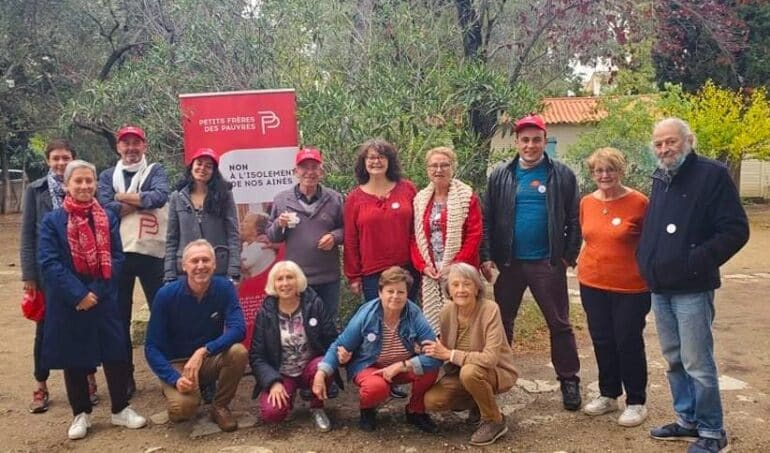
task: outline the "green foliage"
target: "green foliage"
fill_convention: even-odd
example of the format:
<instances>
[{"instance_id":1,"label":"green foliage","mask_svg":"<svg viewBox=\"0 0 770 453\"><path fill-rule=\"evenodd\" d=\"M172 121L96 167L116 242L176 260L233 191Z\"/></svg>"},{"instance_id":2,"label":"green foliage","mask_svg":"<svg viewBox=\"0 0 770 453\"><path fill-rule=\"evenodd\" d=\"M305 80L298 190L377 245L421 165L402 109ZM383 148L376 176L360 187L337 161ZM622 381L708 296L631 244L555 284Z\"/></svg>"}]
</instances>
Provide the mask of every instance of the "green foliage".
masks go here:
<instances>
[{"instance_id":1,"label":"green foliage","mask_svg":"<svg viewBox=\"0 0 770 453\"><path fill-rule=\"evenodd\" d=\"M649 192L651 184L650 176L654 168L655 162L649 148L650 136L655 119L655 98L651 97L627 96L629 97L608 97L602 99L599 107L607 112L607 116L601 120L589 131L581 135L576 143L567 150L565 159L573 168L578 169L577 174L582 194L596 189L591 176L585 169L584 160L599 147L615 147L626 155L628 166L624 180L624 184L646 193Z\"/></svg>"},{"instance_id":2,"label":"green foliage","mask_svg":"<svg viewBox=\"0 0 770 453\"><path fill-rule=\"evenodd\" d=\"M750 94L717 86L709 80L701 89L692 94L684 92L680 85L669 86L659 105L667 116L678 116L690 124L697 137L696 150L705 155L729 163L739 162L745 157L764 159L770 158L770 101L764 88L756 89Z\"/></svg>"}]
</instances>

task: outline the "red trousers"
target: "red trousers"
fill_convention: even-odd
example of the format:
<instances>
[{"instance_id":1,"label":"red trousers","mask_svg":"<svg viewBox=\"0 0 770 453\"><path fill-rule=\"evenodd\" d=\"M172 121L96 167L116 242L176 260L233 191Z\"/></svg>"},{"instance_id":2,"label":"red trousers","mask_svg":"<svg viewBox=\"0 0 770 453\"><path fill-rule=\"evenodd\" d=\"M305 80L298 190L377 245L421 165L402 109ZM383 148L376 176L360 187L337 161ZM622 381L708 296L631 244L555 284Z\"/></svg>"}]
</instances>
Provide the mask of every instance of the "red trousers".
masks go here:
<instances>
[{"instance_id":1,"label":"red trousers","mask_svg":"<svg viewBox=\"0 0 770 453\"><path fill-rule=\"evenodd\" d=\"M373 408L384 402L388 397L390 393L390 384L380 374L374 374L379 368L375 366L371 366L366 368L356 375L354 382L359 388L360 407L363 409ZM412 384L412 390L410 399L407 408L408 412L413 413L425 413L424 395L434 383L438 374L438 370L427 372L422 375L418 375L411 371L398 374L393 378L392 383L397 384Z\"/></svg>"}]
</instances>

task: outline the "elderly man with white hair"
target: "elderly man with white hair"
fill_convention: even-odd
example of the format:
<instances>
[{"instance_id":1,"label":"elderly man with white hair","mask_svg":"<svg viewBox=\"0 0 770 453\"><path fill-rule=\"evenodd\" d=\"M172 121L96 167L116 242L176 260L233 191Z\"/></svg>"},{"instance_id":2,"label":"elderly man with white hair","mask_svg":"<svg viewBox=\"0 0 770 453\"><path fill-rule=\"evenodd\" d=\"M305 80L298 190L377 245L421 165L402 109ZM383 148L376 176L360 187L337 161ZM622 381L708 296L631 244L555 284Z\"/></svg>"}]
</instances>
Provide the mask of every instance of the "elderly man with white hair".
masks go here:
<instances>
[{"instance_id":1,"label":"elderly man with white hair","mask_svg":"<svg viewBox=\"0 0 770 453\"><path fill-rule=\"evenodd\" d=\"M688 449L688 453L723 452L729 449L723 418L711 327L715 315L714 290L721 285L719 267L741 249L748 239L749 231L748 221L736 188L724 164L696 154L694 150L695 137L686 122L677 118L666 118L655 125L652 135L652 147L659 166L653 174L653 186L637 253L639 268L652 293L652 303L662 353L668 364L667 372L677 422L652 429L651 436L656 439L695 441Z\"/></svg>"}]
</instances>

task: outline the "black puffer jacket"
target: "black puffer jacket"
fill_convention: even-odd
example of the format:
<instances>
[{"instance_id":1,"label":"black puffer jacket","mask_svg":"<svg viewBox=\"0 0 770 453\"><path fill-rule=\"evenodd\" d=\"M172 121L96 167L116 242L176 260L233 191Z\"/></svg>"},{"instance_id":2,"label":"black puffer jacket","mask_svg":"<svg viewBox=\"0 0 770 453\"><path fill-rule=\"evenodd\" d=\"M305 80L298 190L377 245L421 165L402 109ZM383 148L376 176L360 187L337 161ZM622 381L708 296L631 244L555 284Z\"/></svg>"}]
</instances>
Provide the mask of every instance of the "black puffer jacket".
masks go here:
<instances>
[{"instance_id":1,"label":"black puffer jacket","mask_svg":"<svg viewBox=\"0 0 770 453\"><path fill-rule=\"evenodd\" d=\"M551 159L545 154L544 159L548 174L546 183L547 193L548 233L550 253L550 261L554 266L563 259L571 266L575 265L582 241L579 220L579 191L575 175L569 167ZM518 163L519 156L498 165L489 176L484 201L483 243L480 250L481 262L492 260L498 267L512 263L513 230L517 185L514 171Z\"/></svg>"},{"instance_id":2,"label":"black puffer jacket","mask_svg":"<svg viewBox=\"0 0 770 453\"><path fill-rule=\"evenodd\" d=\"M282 379L279 371L282 358L282 352L278 314L278 299L273 296L267 296L256 316L249 357L251 366L256 382L252 398L256 398L262 390L269 389L272 384ZM322 300L310 286L300 295L303 323L313 357L323 356L338 334L332 318L326 311ZM345 387L340 376L337 372L334 377L341 389Z\"/></svg>"},{"instance_id":3,"label":"black puffer jacket","mask_svg":"<svg viewBox=\"0 0 770 453\"><path fill-rule=\"evenodd\" d=\"M653 176L653 184L639 245L637 249L637 260L639 268L651 291L658 293L683 293L700 292L718 288L721 284L719 267L742 248L749 238L749 225L736 188L724 164L696 155L693 150L686 158L679 170L672 178L668 178L663 170L656 170Z\"/></svg>"}]
</instances>

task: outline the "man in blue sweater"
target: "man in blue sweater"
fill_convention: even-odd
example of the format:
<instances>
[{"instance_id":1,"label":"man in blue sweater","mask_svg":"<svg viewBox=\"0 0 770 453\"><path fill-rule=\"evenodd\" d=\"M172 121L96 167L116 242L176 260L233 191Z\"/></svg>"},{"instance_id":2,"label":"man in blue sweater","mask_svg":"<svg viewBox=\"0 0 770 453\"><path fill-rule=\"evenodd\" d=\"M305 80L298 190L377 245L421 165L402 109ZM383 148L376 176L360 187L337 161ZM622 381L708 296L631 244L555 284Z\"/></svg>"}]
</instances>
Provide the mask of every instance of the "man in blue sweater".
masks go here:
<instances>
[{"instance_id":1,"label":"man in blue sweater","mask_svg":"<svg viewBox=\"0 0 770 453\"><path fill-rule=\"evenodd\" d=\"M166 285L159 290L153 304L145 345L145 353L148 364L161 381L163 393L167 400L169 417L172 422L193 418L201 401L200 386L215 382L217 390L210 411L211 417L224 432L237 430L237 423L228 406L234 396L248 360L248 352L241 342L245 335L245 322L233 283L223 277L214 276L215 258L213 247L206 240L201 239L189 243L183 251L182 266L186 276Z\"/></svg>"}]
</instances>

